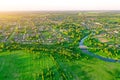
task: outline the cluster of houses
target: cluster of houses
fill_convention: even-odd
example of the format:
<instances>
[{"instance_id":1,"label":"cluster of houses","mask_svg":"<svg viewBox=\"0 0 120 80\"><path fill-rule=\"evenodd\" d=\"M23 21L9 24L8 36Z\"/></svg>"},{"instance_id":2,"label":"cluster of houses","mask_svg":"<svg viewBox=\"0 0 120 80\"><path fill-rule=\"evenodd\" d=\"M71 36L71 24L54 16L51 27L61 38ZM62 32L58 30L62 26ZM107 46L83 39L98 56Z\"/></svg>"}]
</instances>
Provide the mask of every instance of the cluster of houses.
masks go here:
<instances>
[{"instance_id":1,"label":"cluster of houses","mask_svg":"<svg viewBox=\"0 0 120 80\"><path fill-rule=\"evenodd\" d=\"M26 25L27 26L22 26L19 24L20 25L15 24L14 23L12 28L12 26L7 29L4 27L6 29L1 29L0 32L0 42L8 42L6 41L19 43L26 44L40 43L47 44L51 44L56 42L60 42L66 39L66 38L63 37L60 31L56 30L49 26L40 26L34 27L36 26L30 27Z\"/></svg>"}]
</instances>

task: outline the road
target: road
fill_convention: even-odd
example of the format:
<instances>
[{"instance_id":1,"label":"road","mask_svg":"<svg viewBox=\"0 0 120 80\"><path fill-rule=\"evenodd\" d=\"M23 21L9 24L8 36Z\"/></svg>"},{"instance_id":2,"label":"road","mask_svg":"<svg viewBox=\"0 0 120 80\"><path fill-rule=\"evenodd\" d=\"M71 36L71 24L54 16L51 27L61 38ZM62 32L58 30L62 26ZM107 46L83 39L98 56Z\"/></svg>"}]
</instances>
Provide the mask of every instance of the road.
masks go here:
<instances>
[{"instance_id":1,"label":"road","mask_svg":"<svg viewBox=\"0 0 120 80\"><path fill-rule=\"evenodd\" d=\"M87 46L84 45L84 41L87 37L88 39L88 36L86 36L79 42L79 46L82 51L82 52L86 54L94 57L95 58L97 58L104 61L109 62L120 62L120 60L116 60L111 58L106 58L99 55L97 55L93 53L88 50Z\"/></svg>"},{"instance_id":2,"label":"road","mask_svg":"<svg viewBox=\"0 0 120 80\"><path fill-rule=\"evenodd\" d=\"M18 27L15 27L13 32L11 34L8 39L8 41L12 39L15 34Z\"/></svg>"}]
</instances>

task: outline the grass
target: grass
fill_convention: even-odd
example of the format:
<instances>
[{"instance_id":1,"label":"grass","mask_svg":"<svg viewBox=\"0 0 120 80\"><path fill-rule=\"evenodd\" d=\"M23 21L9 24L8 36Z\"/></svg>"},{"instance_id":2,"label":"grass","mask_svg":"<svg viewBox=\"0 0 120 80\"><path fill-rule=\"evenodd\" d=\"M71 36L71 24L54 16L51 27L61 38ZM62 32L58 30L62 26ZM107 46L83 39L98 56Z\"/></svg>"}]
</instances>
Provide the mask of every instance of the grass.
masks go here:
<instances>
[{"instance_id":1,"label":"grass","mask_svg":"<svg viewBox=\"0 0 120 80\"><path fill-rule=\"evenodd\" d=\"M9 51L0 53L0 79L3 80L119 80L120 78L120 74L119 76L120 71L120 67L119 69L120 64L118 63L110 63L101 61L95 58L92 58L86 55L84 56L86 57L81 57L77 59L70 60L58 54L52 55L49 54L41 51L41 52L32 53L24 51L16 51L8 52Z\"/></svg>"},{"instance_id":2,"label":"grass","mask_svg":"<svg viewBox=\"0 0 120 80\"><path fill-rule=\"evenodd\" d=\"M28 79L31 80L35 79L33 77L33 75L39 74L42 74L42 71L47 68L50 68L54 66L54 64L51 58L49 57L47 57L49 56L44 54L46 53L42 53L42 55L37 54L39 53L31 54L30 54L24 51L15 51L13 52L4 52L0 54L1 64L0 64L2 68L0 74L0 79L5 80L3 79L8 80L13 80L20 79L24 80Z\"/></svg>"}]
</instances>

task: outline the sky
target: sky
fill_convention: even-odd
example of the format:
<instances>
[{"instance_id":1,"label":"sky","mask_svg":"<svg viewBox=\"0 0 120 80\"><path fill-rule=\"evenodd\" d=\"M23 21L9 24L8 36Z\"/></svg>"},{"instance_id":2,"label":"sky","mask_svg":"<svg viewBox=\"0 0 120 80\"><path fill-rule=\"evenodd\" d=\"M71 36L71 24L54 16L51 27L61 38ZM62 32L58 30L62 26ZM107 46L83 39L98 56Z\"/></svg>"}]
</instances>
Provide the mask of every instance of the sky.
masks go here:
<instances>
[{"instance_id":1,"label":"sky","mask_svg":"<svg viewBox=\"0 0 120 80\"><path fill-rule=\"evenodd\" d=\"M34 11L38 10L36 11L41 10L120 10L120 0L0 0L0 11Z\"/></svg>"}]
</instances>

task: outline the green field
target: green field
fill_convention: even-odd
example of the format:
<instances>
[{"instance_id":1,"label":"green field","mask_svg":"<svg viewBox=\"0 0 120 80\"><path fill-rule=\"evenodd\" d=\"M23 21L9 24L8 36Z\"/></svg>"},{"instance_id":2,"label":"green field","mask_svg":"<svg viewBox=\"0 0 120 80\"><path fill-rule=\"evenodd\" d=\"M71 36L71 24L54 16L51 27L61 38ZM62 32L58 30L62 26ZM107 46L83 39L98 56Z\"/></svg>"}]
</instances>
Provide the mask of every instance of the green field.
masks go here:
<instances>
[{"instance_id":1,"label":"green field","mask_svg":"<svg viewBox=\"0 0 120 80\"><path fill-rule=\"evenodd\" d=\"M86 80L90 79L88 80L119 80L120 78L120 67L119 69L120 64L118 63L114 63L104 62L97 59L91 57L87 57L83 56L77 59L73 59L73 60L66 58L63 56L57 54L53 56L52 55L47 53L48 52L41 52L31 53L24 51L13 51L11 52L2 52L0 55L0 62L1 60L0 67L0 79L3 80L59 80L77 80L79 79Z\"/></svg>"}]
</instances>

